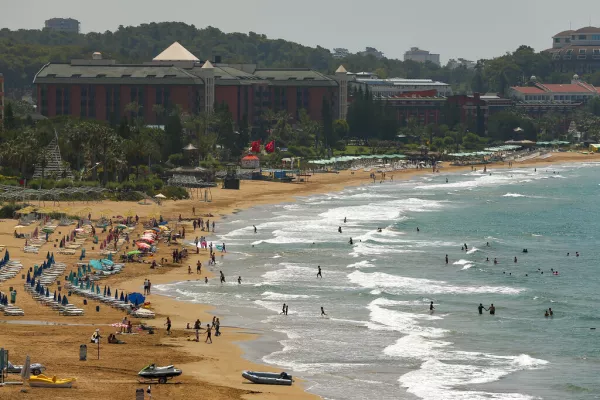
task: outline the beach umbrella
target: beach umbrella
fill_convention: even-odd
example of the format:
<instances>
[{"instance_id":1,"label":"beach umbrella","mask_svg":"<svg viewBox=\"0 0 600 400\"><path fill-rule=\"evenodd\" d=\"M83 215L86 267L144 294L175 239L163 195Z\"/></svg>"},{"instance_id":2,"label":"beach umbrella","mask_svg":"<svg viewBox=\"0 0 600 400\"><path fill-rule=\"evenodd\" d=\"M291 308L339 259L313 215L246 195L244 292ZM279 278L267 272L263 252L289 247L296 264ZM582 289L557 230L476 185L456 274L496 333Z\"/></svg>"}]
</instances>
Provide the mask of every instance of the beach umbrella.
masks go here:
<instances>
[{"instance_id":1,"label":"beach umbrella","mask_svg":"<svg viewBox=\"0 0 600 400\"><path fill-rule=\"evenodd\" d=\"M118 224L116 227L119 229L123 229L127 228L127 226L123 224Z\"/></svg>"},{"instance_id":2,"label":"beach umbrella","mask_svg":"<svg viewBox=\"0 0 600 400\"><path fill-rule=\"evenodd\" d=\"M28 272L27 271L26 283L30 283L31 279L30 273Z\"/></svg>"},{"instance_id":3,"label":"beach umbrella","mask_svg":"<svg viewBox=\"0 0 600 400\"><path fill-rule=\"evenodd\" d=\"M145 296L137 292L135 292L128 295L128 301L133 304L137 305L139 304L143 304L145 300Z\"/></svg>"},{"instance_id":4,"label":"beach umbrella","mask_svg":"<svg viewBox=\"0 0 600 400\"><path fill-rule=\"evenodd\" d=\"M108 287L107 292L107 296L109 296L110 298L111 294L110 287Z\"/></svg>"},{"instance_id":5,"label":"beach umbrella","mask_svg":"<svg viewBox=\"0 0 600 400\"><path fill-rule=\"evenodd\" d=\"M82 274L81 268L78 268L77 275L79 278L80 276L81 278Z\"/></svg>"},{"instance_id":6,"label":"beach umbrella","mask_svg":"<svg viewBox=\"0 0 600 400\"><path fill-rule=\"evenodd\" d=\"M137 242L136 244L138 248L143 249L150 249L151 246L149 244L142 242Z\"/></svg>"},{"instance_id":7,"label":"beach umbrella","mask_svg":"<svg viewBox=\"0 0 600 400\"><path fill-rule=\"evenodd\" d=\"M68 304L68 300L66 294L64 297L63 295L62 301L62 305L65 306Z\"/></svg>"},{"instance_id":8,"label":"beach umbrella","mask_svg":"<svg viewBox=\"0 0 600 400\"><path fill-rule=\"evenodd\" d=\"M45 296L48 297L49 297L49 290L47 286L45 293Z\"/></svg>"},{"instance_id":9,"label":"beach umbrella","mask_svg":"<svg viewBox=\"0 0 600 400\"><path fill-rule=\"evenodd\" d=\"M124 300L125 303L128 303L128 299L129 301L128 296L126 293Z\"/></svg>"},{"instance_id":10,"label":"beach umbrella","mask_svg":"<svg viewBox=\"0 0 600 400\"><path fill-rule=\"evenodd\" d=\"M100 288L99 285L96 285L96 292L99 296L100 292Z\"/></svg>"},{"instance_id":11,"label":"beach umbrella","mask_svg":"<svg viewBox=\"0 0 600 400\"><path fill-rule=\"evenodd\" d=\"M94 292L95 290L95 286L93 282L91 284L91 289L90 287L91 292Z\"/></svg>"},{"instance_id":12,"label":"beach umbrella","mask_svg":"<svg viewBox=\"0 0 600 400\"><path fill-rule=\"evenodd\" d=\"M5 261L9 261L10 258L8 249L6 249L4 257L4 261L7 262Z\"/></svg>"},{"instance_id":13,"label":"beach umbrella","mask_svg":"<svg viewBox=\"0 0 600 400\"><path fill-rule=\"evenodd\" d=\"M57 299L58 302L60 303L62 300L61 294L59 292Z\"/></svg>"},{"instance_id":14,"label":"beach umbrella","mask_svg":"<svg viewBox=\"0 0 600 400\"><path fill-rule=\"evenodd\" d=\"M53 300L56 301L57 299L57 294L55 289L53 296Z\"/></svg>"},{"instance_id":15,"label":"beach umbrella","mask_svg":"<svg viewBox=\"0 0 600 400\"><path fill-rule=\"evenodd\" d=\"M118 292L119 291L115 290L115 295L114 296L115 300L118 300Z\"/></svg>"},{"instance_id":16,"label":"beach umbrella","mask_svg":"<svg viewBox=\"0 0 600 400\"><path fill-rule=\"evenodd\" d=\"M107 292L107 289L106 284L104 287L103 296L106 296Z\"/></svg>"},{"instance_id":17,"label":"beach umbrella","mask_svg":"<svg viewBox=\"0 0 600 400\"><path fill-rule=\"evenodd\" d=\"M80 281L80 289L83 289L83 281Z\"/></svg>"},{"instance_id":18,"label":"beach umbrella","mask_svg":"<svg viewBox=\"0 0 600 400\"><path fill-rule=\"evenodd\" d=\"M123 290L120 295L120 301L123 301L121 302L125 301L125 300L123 292Z\"/></svg>"},{"instance_id":19,"label":"beach umbrella","mask_svg":"<svg viewBox=\"0 0 600 400\"><path fill-rule=\"evenodd\" d=\"M90 288L90 281L88 280L86 280L86 289L89 290Z\"/></svg>"}]
</instances>

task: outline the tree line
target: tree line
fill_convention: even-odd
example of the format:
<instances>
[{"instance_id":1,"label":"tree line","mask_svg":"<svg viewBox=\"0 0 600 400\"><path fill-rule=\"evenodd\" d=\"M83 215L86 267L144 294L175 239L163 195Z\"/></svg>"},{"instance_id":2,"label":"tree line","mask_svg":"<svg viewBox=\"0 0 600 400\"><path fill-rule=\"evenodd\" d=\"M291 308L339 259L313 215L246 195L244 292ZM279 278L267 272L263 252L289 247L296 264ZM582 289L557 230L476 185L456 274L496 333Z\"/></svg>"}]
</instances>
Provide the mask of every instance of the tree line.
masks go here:
<instances>
[{"instance_id":1,"label":"tree line","mask_svg":"<svg viewBox=\"0 0 600 400\"><path fill-rule=\"evenodd\" d=\"M504 93L509 86L523 83L535 74L542 82L557 83L568 82L572 75L553 72L549 55L543 52L537 53L530 47L522 46L513 52L488 60L478 60L476 68L439 66L430 62L424 63L385 58L377 58L373 55L349 54L342 58L334 58L330 50L319 46L314 48L280 39L271 39L255 32L243 33L225 33L214 27L199 28L180 22L163 22L124 27L120 26L114 31L82 34L52 31L47 29L12 31L6 28L0 30L0 70L5 76L7 89L15 90L30 87L35 73L48 62L68 62L72 59L89 57L95 51L102 52L105 58L111 58L123 63L137 63L149 61L174 42L178 41L201 59L212 59L219 55L225 63L254 63L261 67L309 67L324 73L331 73L342 63L348 71L357 72L365 71L374 72L380 77L429 78L451 84L457 93L490 91ZM600 72L583 77L593 84L600 84Z\"/></svg>"}]
</instances>

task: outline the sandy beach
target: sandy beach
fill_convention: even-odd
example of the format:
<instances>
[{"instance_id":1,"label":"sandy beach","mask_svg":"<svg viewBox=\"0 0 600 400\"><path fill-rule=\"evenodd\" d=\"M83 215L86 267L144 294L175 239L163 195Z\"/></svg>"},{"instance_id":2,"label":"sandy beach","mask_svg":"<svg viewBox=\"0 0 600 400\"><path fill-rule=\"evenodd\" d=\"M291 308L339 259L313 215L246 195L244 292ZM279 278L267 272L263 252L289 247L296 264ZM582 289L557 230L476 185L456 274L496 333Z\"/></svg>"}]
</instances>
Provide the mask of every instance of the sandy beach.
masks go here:
<instances>
[{"instance_id":1,"label":"sandy beach","mask_svg":"<svg viewBox=\"0 0 600 400\"><path fill-rule=\"evenodd\" d=\"M71 302L85 311L85 316L73 317L59 316L58 312L39 304L23 289L23 276L31 266L42 263L47 252L54 252L56 261L67 264L66 274L77 269L79 251L74 255L57 255L58 239L75 227L59 226L38 254L23 253L24 240L13 236L18 220L2 220L0 224L0 245L6 246L12 260L20 260L25 268L17 276L0 284L0 292L7 293L12 286L18 291L16 305L24 310L25 317L0 316L0 346L10 351L10 361L21 365L27 355L46 366L48 376L77 377L77 385L71 389L44 389L15 386L0 387L2 399L23 399L22 389L55 399L132 399L136 389L148 386L137 382L137 372L147 364L168 365L173 364L184 371L182 376L165 385L152 385L152 395L157 398L190 399L210 398L215 399L316 399L320 397L307 392L300 379L292 387L248 384L241 376L242 370L281 371L271 366L259 365L246 360L237 342L253 340L259 333L228 325L227 320L221 320L222 337L213 337L213 344L204 344L205 334L201 331L199 343L191 340L196 334L185 327L199 318L204 326L220 313L209 304L192 304L153 294L147 297L157 318L143 322L157 328L155 335L144 333L117 335L127 344L119 345L107 344L105 337L117 330L109 324L120 322L124 316L123 312L91 300L84 304L83 298L75 295L69 297ZM338 173L321 173L313 175L306 183L278 183L259 181L242 181L240 190L211 189L212 201L207 203L196 200L166 201L161 204L140 205L132 202L105 202L45 204L44 207L69 208L71 215L91 208L92 220L107 210L112 218L132 211L140 217L140 222L161 214L176 231L185 225L188 239L208 233L197 230L193 233L191 224L175 225L178 219L202 218L217 222L215 231L219 234L219 219L237 211L258 205L292 202L296 197L337 191L350 186L372 184L367 171L342 171ZM127 263L122 273L101 281L115 291L142 292L143 279L150 279L153 285L195 279L218 279L220 253L215 267L207 267L208 251L201 251L198 255L192 254L180 264L170 264L154 269L143 263ZM552 164L600 161L600 155L568 152L512 164L513 168L542 167ZM410 170L387 173L397 180L431 173L430 169ZM169 258L174 247L161 242L154 259ZM89 239L85 244L87 260L100 257L98 248ZM470 170L470 166L452 167L445 163L440 175ZM90 337L97 327L102 335L99 360L97 345L90 343ZM79 361L79 347L82 343L88 346L88 361ZM172 335L167 335L164 326L167 315L173 322ZM129 235L135 239L144 231L141 222ZM21 233L31 233L38 224L16 229ZM508 168L508 163L487 165L487 169ZM198 260L202 262L202 274L197 276L195 266ZM9 381L20 381L19 375L9 375ZM101 242L107 234L99 234ZM188 274L188 265L192 267L192 274ZM123 247L120 253L131 249ZM133 319L134 325L142 321Z\"/></svg>"}]
</instances>

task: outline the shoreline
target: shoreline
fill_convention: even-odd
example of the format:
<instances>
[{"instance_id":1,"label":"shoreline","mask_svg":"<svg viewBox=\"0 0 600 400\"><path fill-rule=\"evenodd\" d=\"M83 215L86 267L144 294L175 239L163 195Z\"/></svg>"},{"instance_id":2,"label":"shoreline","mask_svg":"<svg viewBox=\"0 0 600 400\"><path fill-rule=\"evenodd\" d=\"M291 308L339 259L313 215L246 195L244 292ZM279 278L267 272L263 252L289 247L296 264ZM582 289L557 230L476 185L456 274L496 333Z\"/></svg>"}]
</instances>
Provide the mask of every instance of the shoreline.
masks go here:
<instances>
[{"instance_id":1,"label":"shoreline","mask_svg":"<svg viewBox=\"0 0 600 400\"><path fill-rule=\"evenodd\" d=\"M158 346L165 347L167 360L175 359L176 367L184 369L184 383L208 385L211 397L226 399L242 398L247 399L265 398L316 399L321 397L306 391L306 383L300 379L291 387L282 387L250 384L242 382L241 372L245 369L281 372L276 367L247 360L241 343L258 339L263 333L242 327L231 327L223 320L223 335L214 339L213 345L204 345L204 335L200 335L200 343L186 340L195 333L185 329L187 323L192 323L198 317L204 325L218 312L212 305L186 302L158 294L152 294L149 298L158 317L149 323L159 328ZM160 206L159 210L168 220L175 221L180 214L185 218L191 217L191 209L194 205L198 214L211 214L215 217L203 217L217 222L216 229L219 233L219 220L256 206L295 202L298 197L337 192L347 188L371 183L369 173L362 171L342 171L338 173L321 173L313 175L308 183L283 183L243 181L239 191L216 189L213 201L209 203L201 203L197 200L169 201ZM179 266L149 270L146 264L142 264L143 270L136 264L127 264L124 272L106 279L103 283L127 292L141 291L141 282L149 277L154 285L173 283L193 279L213 278L213 272L205 265L208 255L208 251L201 251L199 255L193 254ZM17 328L15 323L0 324L0 341L12 330L42 333L49 331L60 335L65 328L76 331L82 344L87 336L80 336L84 333L91 334L88 321L103 325L118 321L123 315L115 310L95 314L90 304L86 309L86 317L80 321L83 325L76 327L66 325L50 326L24 325ZM539 167L569 163L600 162L600 156L575 153L552 153L551 157L514 163L513 168ZM395 180L409 180L416 176L432 174L431 169L415 170L387 172L387 176L393 175ZM26 308L25 320L43 321L78 322L60 317L52 317L47 312L31 313ZM122 209L134 206L142 219L154 212L156 207L140 206L129 203L116 203L107 206ZM12 258L21 259L27 268L42 259L45 249L35 256L16 254ZM439 175L458 173L471 170L471 166L444 166ZM203 264L203 275L197 276L193 267L191 277L187 272L185 265L194 266L198 258ZM163 323L167 314L173 321L173 336L164 335ZM177 398L179 389L172 385L167 390L157 387L157 394L169 394ZM202 393L183 392L187 398L207 397L204 387ZM487 164L488 169L509 168L508 163ZM0 224L0 232L12 234L13 219L9 228ZM7 342L27 347L26 337L24 341L12 340ZM168 255L168 249L165 244L157 257ZM30 297L27 301L17 303L32 308ZM69 257L57 256L58 261L72 264L74 258L69 262L62 259ZM83 392L73 390L73 398L79 398ZM0 282L0 290L6 291L9 285ZM18 289L22 288L21 281L12 282ZM21 292L19 300L28 298L27 294ZM190 237L203 232L189 232ZM134 386L129 382L129 391ZM482 166L474 166L480 171ZM126 377L121 373L121 379Z\"/></svg>"},{"instance_id":2,"label":"shoreline","mask_svg":"<svg viewBox=\"0 0 600 400\"><path fill-rule=\"evenodd\" d=\"M263 199L253 204L241 203L236 203L236 207L223 212L219 213L219 219L230 217L240 211L250 209L254 207L275 204L293 203L300 197L337 192L341 191L347 188L371 184L368 173L361 171L355 171L355 179L344 179L345 183L337 183L321 184L316 188L312 187L307 190L300 190L296 193L290 194L278 199L271 198ZM516 163L510 168L508 162L487 164L488 169L498 169L538 167L569 163L600 162L600 158L593 155L585 155L578 153L551 153L550 157L542 159L534 159ZM257 363L247 359L240 343L259 339L261 333L256 332L249 334L242 334L240 340L231 340L231 344L238 347L240 356L246 361L270 371L279 372L275 367L269 364ZM417 176L428 175L434 173L429 169L411 170L388 172L401 180L409 180ZM440 175L458 173L471 170L471 166L448 166L441 170ZM186 280L170 279L176 277L168 275L161 278L160 283L164 284L177 283ZM209 315L216 308L211 305L202 303L202 314ZM168 296L161 296L162 299L168 299L167 304L171 302L193 304L182 300L180 301ZM322 398L317 395L307 392L303 392L311 396L306 398ZM322 173L317 176L339 175L335 173ZM245 327L235 327L235 331L245 330ZM339 173L348 175L350 171L346 170ZM556 155L569 155L566 157L553 157ZM474 167L479 170L484 167L479 165ZM303 390L306 383L301 379ZM304 184L297 183L300 187ZM294 396L289 398L298 398Z\"/></svg>"}]
</instances>

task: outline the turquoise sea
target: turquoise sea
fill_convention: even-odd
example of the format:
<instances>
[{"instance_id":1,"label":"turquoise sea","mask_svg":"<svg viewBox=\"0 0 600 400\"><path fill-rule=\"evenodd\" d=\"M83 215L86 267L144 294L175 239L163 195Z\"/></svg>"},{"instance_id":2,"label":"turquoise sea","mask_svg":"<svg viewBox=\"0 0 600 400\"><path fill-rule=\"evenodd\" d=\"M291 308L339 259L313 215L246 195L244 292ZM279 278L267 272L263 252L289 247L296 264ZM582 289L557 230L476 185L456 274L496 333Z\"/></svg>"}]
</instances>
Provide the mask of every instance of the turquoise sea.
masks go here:
<instances>
[{"instance_id":1,"label":"turquoise sea","mask_svg":"<svg viewBox=\"0 0 600 400\"><path fill-rule=\"evenodd\" d=\"M546 399L600 399L600 268L598 263L600 243L600 164L582 164L503 170L422 176L410 181L385 182L348 189L342 192L301 198L293 204L256 207L227 217L219 226L213 243L226 242L229 253L213 269L224 270L228 283L190 281L158 286L159 291L186 301L213 304L224 325L236 325L264 333L259 341L243 344L249 358L273 364L307 380L307 389L328 399ZM496 315L478 314L479 303L496 305ZM279 315L283 302L289 305L289 315ZM318 264L323 268L323 279L316 278ZM552 318L543 317L549 307L555 312ZM434 301L435 312L429 313L429 302ZM328 318L319 317L322 305ZM460 250L466 242L469 251Z\"/></svg>"}]
</instances>

